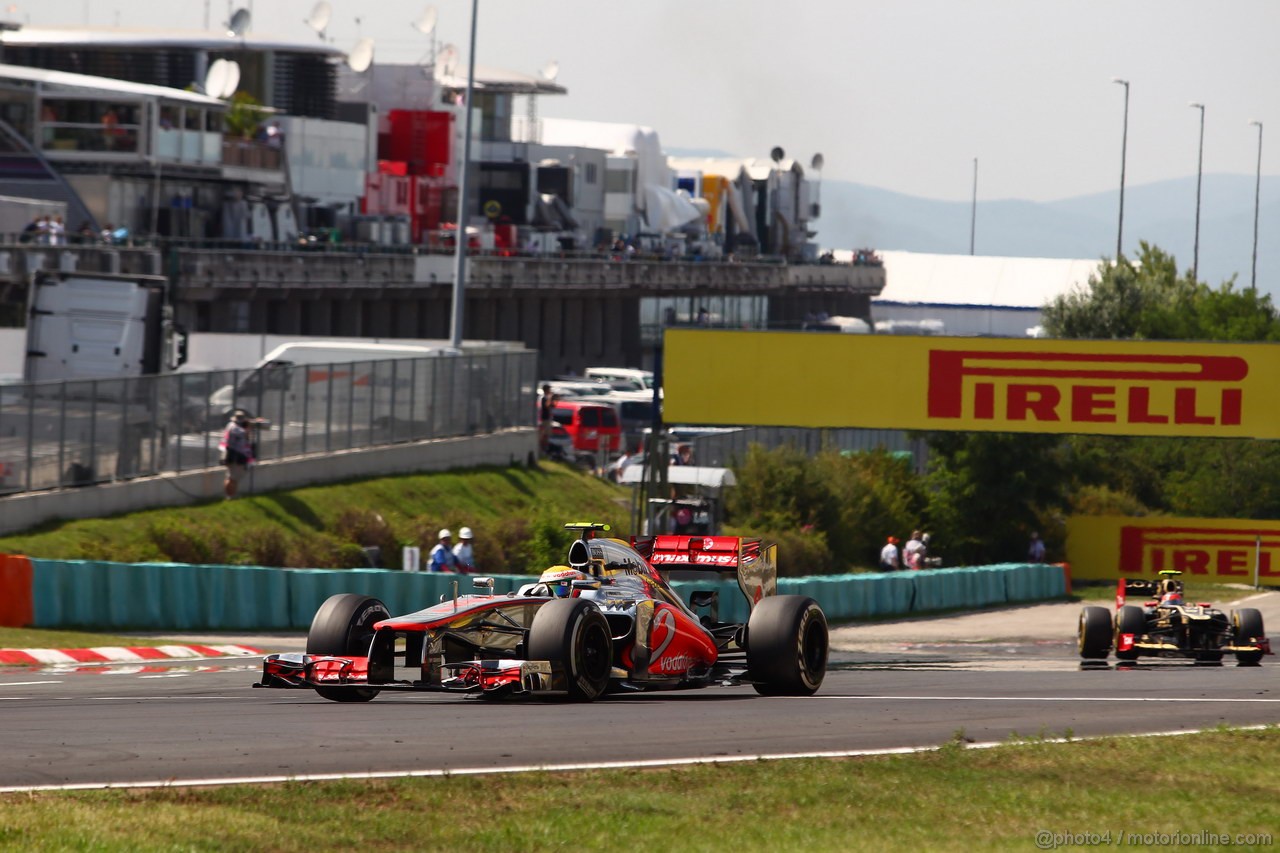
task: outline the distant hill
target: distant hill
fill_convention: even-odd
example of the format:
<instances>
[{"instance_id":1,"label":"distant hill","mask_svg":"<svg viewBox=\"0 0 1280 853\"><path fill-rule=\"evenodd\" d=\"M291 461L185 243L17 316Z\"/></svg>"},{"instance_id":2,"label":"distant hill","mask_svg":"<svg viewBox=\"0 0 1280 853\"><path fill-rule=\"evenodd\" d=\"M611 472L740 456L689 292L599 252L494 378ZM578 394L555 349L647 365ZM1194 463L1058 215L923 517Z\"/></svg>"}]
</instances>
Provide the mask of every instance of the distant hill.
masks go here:
<instances>
[{"instance_id":1,"label":"distant hill","mask_svg":"<svg viewBox=\"0 0 1280 853\"><path fill-rule=\"evenodd\" d=\"M923 199L857 183L823 179L821 187L822 214L817 223L818 241L823 248L873 248L963 255L969 253L971 203ZM1047 203L1013 200L981 201L977 204L975 254L986 255L1098 259L1114 256L1118 213L1117 192L1086 195ZM1202 190L1199 278L1215 286L1236 274L1238 285L1249 285L1253 234L1254 176L1204 175ZM1189 270L1194 257L1195 176L1125 188L1124 251L1133 254L1142 239L1174 254L1181 269ZM1278 298L1280 289L1280 177L1263 177L1259 218L1258 287Z\"/></svg>"}]
</instances>

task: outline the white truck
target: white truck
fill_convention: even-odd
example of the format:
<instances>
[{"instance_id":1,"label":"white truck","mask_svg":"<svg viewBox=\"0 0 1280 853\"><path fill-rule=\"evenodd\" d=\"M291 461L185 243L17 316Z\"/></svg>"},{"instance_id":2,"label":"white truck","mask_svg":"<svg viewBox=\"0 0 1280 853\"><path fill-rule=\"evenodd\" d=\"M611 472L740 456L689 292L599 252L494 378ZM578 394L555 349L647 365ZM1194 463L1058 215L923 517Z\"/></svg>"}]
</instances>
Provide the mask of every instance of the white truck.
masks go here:
<instances>
[{"instance_id":1,"label":"white truck","mask_svg":"<svg viewBox=\"0 0 1280 853\"><path fill-rule=\"evenodd\" d=\"M185 358L185 333L172 322L171 311L165 300L167 281L161 276L42 271L35 274L29 293L24 368L24 381L116 379L155 374L176 368ZM119 388L117 383L104 383L102 389Z\"/></svg>"}]
</instances>

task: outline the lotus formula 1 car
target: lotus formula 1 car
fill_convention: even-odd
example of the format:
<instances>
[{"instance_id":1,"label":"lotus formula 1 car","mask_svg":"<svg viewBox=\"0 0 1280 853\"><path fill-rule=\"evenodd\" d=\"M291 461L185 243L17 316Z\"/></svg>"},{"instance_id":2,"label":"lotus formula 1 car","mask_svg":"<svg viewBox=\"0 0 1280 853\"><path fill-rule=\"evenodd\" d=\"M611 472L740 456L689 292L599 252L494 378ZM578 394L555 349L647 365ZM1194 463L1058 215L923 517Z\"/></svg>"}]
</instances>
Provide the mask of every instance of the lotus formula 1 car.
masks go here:
<instances>
[{"instance_id":1,"label":"lotus formula 1 car","mask_svg":"<svg viewBox=\"0 0 1280 853\"><path fill-rule=\"evenodd\" d=\"M1105 607L1086 606L1081 613L1078 631L1078 645L1081 658L1105 660L1112 649L1119 660L1132 661L1141 656L1177 657L1206 662L1220 662L1225 653L1233 653L1241 664L1258 664L1264 654L1271 654L1269 642L1264 633L1262 616L1256 608L1241 608L1228 614L1206 603L1191 603L1184 601L1182 581L1177 579L1181 572L1164 570L1159 580L1119 579L1114 622ZM1126 604L1130 595L1148 597L1141 605Z\"/></svg>"},{"instance_id":2,"label":"lotus formula 1 car","mask_svg":"<svg viewBox=\"0 0 1280 853\"><path fill-rule=\"evenodd\" d=\"M828 652L828 626L822 609L809 597L776 594L776 546L738 537L658 536L625 541L601 536L606 524L566 524L580 536L569 549L568 565L550 568L536 581L507 594L492 594L493 578L474 578L475 591L404 616L393 617L380 600L357 594L332 595L319 609L310 627L306 654L275 654L265 657L260 687L310 689L335 702L368 702L381 691L454 691L492 697L519 694L559 696L574 701L592 701L609 692L702 687L713 684L749 684L763 695L801 696L815 694L824 679ZM736 573L739 588L751 605L746 624L719 622L716 590L693 592L689 606L672 589L665 574L672 569Z\"/></svg>"}]
</instances>

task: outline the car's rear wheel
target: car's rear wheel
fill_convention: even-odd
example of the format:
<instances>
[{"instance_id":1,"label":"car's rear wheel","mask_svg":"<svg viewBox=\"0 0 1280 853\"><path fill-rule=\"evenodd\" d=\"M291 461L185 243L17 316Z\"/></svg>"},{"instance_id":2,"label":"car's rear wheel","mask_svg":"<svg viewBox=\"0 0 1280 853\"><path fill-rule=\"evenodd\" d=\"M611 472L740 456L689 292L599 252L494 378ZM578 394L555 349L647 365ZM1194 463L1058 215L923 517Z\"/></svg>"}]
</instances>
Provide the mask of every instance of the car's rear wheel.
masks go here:
<instances>
[{"instance_id":1,"label":"car's rear wheel","mask_svg":"<svg viewBox=\"0 0 1280 853\"><path fill-rule=\"evenodd\" d=\"M1117 659L1129 661L1135 660L1140 656L1137 649L1120 650L1120 636L1124 634L1132 634L1136 639L1146 633L1146 617L1141 607L1130 605L1124 605L1116 615L1115 626L1115 652Z\"/></svg>"},{"instance_id":2,"label":"car's rear wheel","mask_svg":"<svg viewBox=\"0 0 1280 853\"><path fill-rule=\"evenodd\" d=\"M1112 624L1110 615L1106 608L1098 606L1086 606L1081 611L1078 629L1078 648L1080 656L1084 659L1106 660L1111 647Z\"/></svg>"},{"instance_id":3,"label":"car's rear wheel","mask_svg":"<svg viewBox=\"0 0 1280 853\"><path fill-rule=\"evenodd\" d=\"M598 607L586 599L568 598L546 602L536 613L530 627L526 654L529 661L546 660L563 667L566 677L569 700L584 702L594 701L608 689L612 666L612 641L608 623Z\"/></svg>"},{"instance_id":4,"label":"car's rear wheel","mask_svg":"<svg viewBox=\"0 0 1280 853\"><path fill-rule=\"evenodd\" d=\"M814 599L796 595L766 597L757 604L750 617L747 630L747 652L749 676L757 693L772 696L805 696L815 694L825 678L829 647L829 634L825 615Z\"/></svg>"},{"instance_id":5,"label":"car's rear wheel","mask_svg":"<svg viewBox=\"0 0 1280 853\"><path fill-rule=\"evenodd\" d=\"M309 655L368 656L374 631L373 625L391 617L385 605L379 599L357 594L347 593L332 596L324 602L314 617L308 633L306 651ZM337 702L367 702L376 697L380 691L372 688L334 688L316 687L317 694L326 699Z\"/></svg>"},{"instance_id":6,"label":"car's rear wheel","mask_svg":"<svg viewBox=\"0 0 1280 853\"><path fill-rule=\"evenodd\" d=\"M1246 644L1265 637L1262 614L1255 608L1242 608L1233 612L1232 616L1234 641L1237 645ZM1260 651L1235 652L1237 661L1242 664L1259 664L1264 653Z\"/></svg>"}]
</instances>

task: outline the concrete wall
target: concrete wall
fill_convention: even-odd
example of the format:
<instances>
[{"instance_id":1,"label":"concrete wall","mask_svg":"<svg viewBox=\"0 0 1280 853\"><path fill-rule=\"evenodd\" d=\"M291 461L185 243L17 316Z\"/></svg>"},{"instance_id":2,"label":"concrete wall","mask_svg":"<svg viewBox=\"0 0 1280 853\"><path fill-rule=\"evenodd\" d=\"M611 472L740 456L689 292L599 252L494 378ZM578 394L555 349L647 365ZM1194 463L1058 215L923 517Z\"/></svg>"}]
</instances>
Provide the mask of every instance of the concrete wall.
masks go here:
<instances>
[{"instance_id":1,"label":"concrete wall","mask_svg":"<svg viewBox=\"0 0 1280 853\"><path fill-rule=\"evenodd\" d=\"M265 462L254 467L241 486L241 496L351 479L492 465L501 466L522 464L537 454L537 434L533 428L517 428L494 434L454 438L334 452L328 455ZM55 519L100 517L163 506L180 506L222 498L223 469L215 468L86 487L20 494L0 499L0 534L16 533Z\"/></svg>"}]
</instances>

